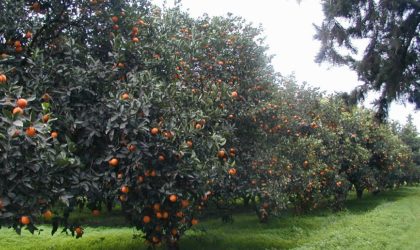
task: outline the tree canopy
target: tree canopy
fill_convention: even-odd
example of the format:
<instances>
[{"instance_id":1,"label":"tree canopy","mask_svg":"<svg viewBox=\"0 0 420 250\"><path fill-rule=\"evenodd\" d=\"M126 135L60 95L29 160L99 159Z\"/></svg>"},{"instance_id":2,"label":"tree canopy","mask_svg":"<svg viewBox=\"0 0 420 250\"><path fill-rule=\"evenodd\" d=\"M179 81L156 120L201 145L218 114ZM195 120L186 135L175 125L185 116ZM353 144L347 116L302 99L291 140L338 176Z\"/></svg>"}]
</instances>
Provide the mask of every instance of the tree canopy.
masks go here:
<instances>
[{"instance_id":1,"label":"tree canopy","mask_svg":"<svg viewBox=\"0 0 420 250\"><path fill-rule=\"evenodd\" d=\"M420 109L420 2L413 0L390 1L386 0L359 0L355 1L337 0L323 0L322 4L325 18L320 26L315 26L317 31L315 38L321 41L322 45L316 58L317 63L328 62L339 65L347 65L358 73L359 79L365 83L354 90L352 94L353 100L364 99L365 95L371 90L380 92L380 96L376 102L378 108L377 117L383 120L387 116L389 104L395 100L402 100L415 104L416 108ZM360 47L355 44L356 40L364 40L368 42L364 49L362 59L357 58Z\"/></svg>"}]
</instances>

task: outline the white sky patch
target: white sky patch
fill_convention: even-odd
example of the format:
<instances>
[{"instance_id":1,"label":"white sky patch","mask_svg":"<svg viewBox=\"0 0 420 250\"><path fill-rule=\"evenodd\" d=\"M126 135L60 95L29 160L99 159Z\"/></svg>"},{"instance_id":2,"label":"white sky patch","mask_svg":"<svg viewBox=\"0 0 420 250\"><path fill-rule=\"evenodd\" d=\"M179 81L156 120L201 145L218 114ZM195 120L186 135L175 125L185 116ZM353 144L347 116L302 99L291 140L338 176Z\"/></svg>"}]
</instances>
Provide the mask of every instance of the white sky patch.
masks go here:
<instances>
[{"instance_id":1,"label":"white sky patch","mask_svg":"<svg viewBox=\"0 0 420 250\"><path fill-rule=\"evenodd\" d=\"M198 17L206 13L212 16L224 16L229 12L242 17L257 26L261 24L264 29L264 34L266 37L266 42L270 48L269 53L275 55L272 62L275 69L283 75L295 74L296 78L299 82L305 82L329 93L348 91L363 83L358 81L357 74L346 67L337 67L326 64L318 65L314 60L320 46L320 42L313 39L315 32L313 24L321 24L323 17L322 8L320 0L304 0L299 4L294 0L181 0L185 10L189 8L189 12L193 17ZM414 112L414 106L409 104L405 106L397 103L392 103L390 111L390 118L404 124L409 113L412 114L418 129L420 129L420 112ZM164 0L155 0L154 3L161 6ZM369 106L370 101L366 101L364 105ZM170 0L166 3L170 5L174 2Z\"/></svg>"}]
</instances>

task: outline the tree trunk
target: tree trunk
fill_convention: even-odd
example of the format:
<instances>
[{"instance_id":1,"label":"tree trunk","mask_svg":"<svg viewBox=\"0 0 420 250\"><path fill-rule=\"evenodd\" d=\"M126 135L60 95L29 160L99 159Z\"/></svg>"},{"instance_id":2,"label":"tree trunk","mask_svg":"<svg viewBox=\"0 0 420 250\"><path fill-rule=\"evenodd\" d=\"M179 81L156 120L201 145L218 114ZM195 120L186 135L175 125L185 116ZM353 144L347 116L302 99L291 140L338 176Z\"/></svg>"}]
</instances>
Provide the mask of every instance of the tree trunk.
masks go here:
<instances>
[{"instance_id":1,"label":"tree trunk","mask_svg":"<svg viewBox=\"0 0 420 250\"><path fill-rule=\"evenodd\" d=\"M357 196L358 199L361 199L363 194L363 188L356 188Z\"/></svg>"},{"instance_id":2,"label":"tree trunk","mask_svg":"<svg viewBox=\"0 0 420 250\"><path fill-rule=\"evenodd\" d=\"M243 198L244 204L243 202L244 206L244 207L248 207L250 202L250 197L248 196L244 196Z\"/></svg>"},{"instance_id":3,"label":"tree trunk","mask_svg":"<svg viewBox=\"0 0 420 250\"><path fill-rule=\"evenodd\" d=\"M177 240L172 240L170 239L166 241L166 246L167 250L180 250L180 248Z\"/></svg>"}]
</instances>

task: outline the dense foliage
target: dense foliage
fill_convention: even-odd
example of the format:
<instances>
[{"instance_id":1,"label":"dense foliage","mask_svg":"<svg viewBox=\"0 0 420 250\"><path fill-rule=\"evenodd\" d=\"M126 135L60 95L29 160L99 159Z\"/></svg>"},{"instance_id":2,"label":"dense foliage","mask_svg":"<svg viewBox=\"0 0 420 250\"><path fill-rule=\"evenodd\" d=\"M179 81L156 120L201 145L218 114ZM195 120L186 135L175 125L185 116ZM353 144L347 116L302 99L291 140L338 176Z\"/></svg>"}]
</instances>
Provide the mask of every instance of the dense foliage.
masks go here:
<instances>
[{"instance_id":1,"label":"dense foliage","mask_svg":"<svg viewBox=\"0 0 420 250\"><path fill-rule=\"evenodd\" d=\"M69 221L69 213L77 206L90 208L94 217L104 208L111 210L118 206L130 225L144 232L146 240L152 244L166 243L169 248L177 248L178 239L189 228L199 222L200 215L214 205L226 221L230 210L240 198L247 204L252 203L263 223L273 213L278 213L292 205L300 213L326 204L337 210L341 209L349 191L354 186L360 197L365 189L374 192L399 186L408 180L418 181L408 176L417 171L413 166L411 151L388 125L375 123L371 111L349 106L339 96L327 96L315 89L297 85L294 79L279 76L272 69L260 31L235 16L193 19L178 7L161 10L147 1L83 1L79 0L35 1L0 1L0 88L2 109L0 135L0 225L13 226L18 233L23 226L34 233L36 223L52 220L53 234L61 224L65 230L80 238L84 233L81 223Z\"/></svg>"}]
</instances>

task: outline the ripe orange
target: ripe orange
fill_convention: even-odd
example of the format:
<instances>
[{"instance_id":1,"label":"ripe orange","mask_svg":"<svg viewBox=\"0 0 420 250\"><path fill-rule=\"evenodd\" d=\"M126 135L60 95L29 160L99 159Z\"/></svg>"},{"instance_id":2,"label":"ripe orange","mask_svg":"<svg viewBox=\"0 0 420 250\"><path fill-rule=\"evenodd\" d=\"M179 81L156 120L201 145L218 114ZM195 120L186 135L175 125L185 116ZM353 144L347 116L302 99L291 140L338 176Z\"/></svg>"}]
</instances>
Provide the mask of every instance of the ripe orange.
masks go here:
<instances>
[{"instance_id":1,"label":"ripe orange","mask_svg":"<svg viewBox=\"0 0 420 250\"><path fill-rule=\"evenodd\" d=\"M21 98L17 100L16 105L19 107L23 109L26 108L28 103L26 99Z\"/></svg>"},{"instance_id":2,"label":"ripe orange","mask_svg":"<svg viewBox=\"0 0 420 250\"><path fill-rule=\"evenodd\" d=\"M121 192L124 193L128 193L129 191L129 187L127 186L122 186L121 188Z\"/></svg>"},{"instance_id":3,"label":"ripe orange","mask_svg":"<svg viewBox=\"0 0 420 250\"><path fill-rule=\"evenodd\" d=\"M51 211L52 210L47 210L43 213L43 217L47 220L50 220L52 218L53 214Z\"/></svg>"},{"instance_id":4,"label":"ripe orange","mask_svg":"<svg viewBox=\"0 0 420 250\"><path fill-rule=\"evenodd\" d=\"M123 93L125 94L122 94L121 98L124 100L128 100L129 98L129 94L127 93Z\"/></svg>"},{"instance_id":5,"label":"ripe orange","mask_svg":"<svg viewBox=\"0 0 420 250\"><path fill-rule=\"evenodd\" d=\"M202 127L203 126L199 123L198 122L195 126L196 129L201 129Z\"/></svg>"},{"instance_id":6,"label":"ripe orange","mask_svg":"<svg viewBox=\"0 0 420 250\"><path fill-rule=\"evenodd\" d=\"M195 219L195 218L191 220L191 224L193 225L197 225L199 221L197 220L199 219Z\"/></svg>"},{"instance_id":7,"label":"ripe orange","mask_svg":"<svg viewBox=\"0 0 420 250\"><path fill-rule=\"evenodd\" d=\"M15 50L15 52L19 53L23 51L23 48L21 47L16 47Z\"/></svg>"},{"instance_id":8,"label":"ripe orange","mask_svg":"<svg viewBox=\"0 0 420 250\"><path fill-rule=\"evenodd\" d=\"M111 158L113 159L109 160L109 165L112 167L116 167L118 164L119 163L117 158Z\"/></svg>"},{"instance_id":9,"label":"ripe orange","mask_svg":"<svg viewBox=\"0 0 420 250\"><path fill-rule=\"evenodd\" d=\"M162 213L160 212L156 212L156 218L161 219L162 217Z\"/></svg>"},{"instance_id":10,"label":"ripe orange","mask_svg":"<svg viewBox=\"0 0 420 250\"><path fill-rule=\"evenodd\" d=\"M186 141L187 146L190 148L192 148L193 144L194 143L190 140Z\"/></svg>"},{"instance_id":11,"label":"ripe orange","mask_svg":"<svg viewBox=\"0 0 420 250\"><path fill-rule=\"evenodd\" d=\"M6 75L4 74L0 74L0 84L6 83L7 79Z\"/></svg>"},{"instance_id":12,"label":"ripe orange","mask_svg":"<svg viewBox=\"0 0 420 250\"><path fill-rule=\"evenodd\" d=\"M151 219L150 216L144 216L143 219L143 221L145 224L150 223Z\"/></svg>"},{"instance_id":13,"label":"ripe orange","mask_svg":"<svg viewBox=\"0 0 420 250\"><path fill-rule=\"evenodd\" d=\"M27 216L22 216L20 220L21 224L26 225L30 224L31 221L29 217Z\"/></svg>"},{"instance_id":14,"label":"ripe orange","mask_svg":"<svg viewBox=\"0 0 420 250\"><path fill-rule=\"evenodd\" d=\"M174 203L177 201L177 195L173 194L169 196L169 200Z\"/></svg>"},{"instance_id":15,"label":"ripe orange","mask_svg":"<svg viewBox=\"0 0 420 250\"><path fill-rule=\"evenodd\" d=\"M29 31L27 31L25 35L26 38L28 39L32 38L32 33Z\"/></svg>"},{"instance_id":16,"label":"ripe orange","mask_svg":"<svg viewBox=\"0 0 420 250\"><path fill-rule=\"evenodd\" d=\"M157 128L153 128L151 129L151 133L154 137L155 136L159 133L159 129Z\"/></svg>"},{"instance_id":17,"label":"ripe orange","mask_svg":"<svg viewBox=\"0 0 420 250\"><path fill-rule=\"evenodd\" d=\"M236 175L237 171L235 168L230 168L228 171L229 175Z\"/></svg>"},{"instance_id":18,"label":"ripe orange","mask_svg":"<svg viewBox=\"0 0 420 250\"><path fill-rule=\"evenodd\" d=\"M112 30L118 30L119 29L119 25L115 24L115 26L114 24L112 28L114 29Z\"/></svg>"},{"instance_id":19,"label":"ripe orange","mask_svg":"<svg viewBox=\"0 0 420 250\"><path fill-rule=\"evenodd\" d=\"M309 164L307 160L306 159L303 163L303 166L306 168L308 165Z\"/></svg>"},{"instance_id":20,"label":"ripe orange","mask_svg":"<svg viewBox=\"0 0 420 250\"><path fill-rule=\"evenodd\" d=\"M236 155L236 149L234 148L230 148L229 152L232 157Z\"/></svg>"},{"instance_id":21,"label":"ripe orange","mask_svg":"<svg viewBox=\"0 0 420 250\"><path fill-rule=\"evenodd\" d=\"M144 177L142 176L138 176L137 181L140 183L144 182Z\"/></svg>"},{"instance_id":22,"label":"ripe orange","mask_svg":"<svg viewBox=\"0 0 420 250\"><path fill-rule=\"evenodd\" d=\"M168 219L169 215L170 214L166 211L165 210L162 214L163 219Z\"/></svg>"},{"instance_id":23,"label":"ripe orange","mask_svg":"<svg viewBox=\"0 0 420 250\"><path fill-rule=\"evenodd\" d=\"M15 114L19 115L23 114L23 110L19 107L15 107L12 112L14 116L15 115L17 115Z\"/></svg>"},{"instance_id":24,"label":"ripe orange","mask_svg":"<svg viewBox=\"0 0 420 250\"><path fill-rule=\"evenodd\" d=\"M158 160L161 162L165 161L165 156L161 155L159 155Z\"/></svg>"},{"instance_id":25,"label":"ripe orange","mask_svg":"<svg viewBox=\"0 0 420 250\"><path fill-rule=\"evenodd\" d=\"M217 156L220 158L224 158L226 155L225 151L223 150L219 150Z\"/></svg>"},{"instance_id":26,"label":"ripe orange","mask_svg":"<svg viewBox=\"0 0 420 250\"><path fill-rule=\"evenodd\" d=\"M136 149L136 145L132 144L131 143L128 147L128 149L130 152L134 152Z\"/></svg>"},{"instance_id":27,"label":"ripe orange","mask_svg":"<svg viewBox=\"0 0 420 250\"><path fill-rule=\"evenodd\" d=\"M236 98L238 97L238 92L237 91L233 91L231 94L231 97Z\"/></svg>"},{"instance_id":28,"label":"ripe orange","mask_svg":"<svg viewBox=\"0 0 420 250\"><path fill-rule=\"evenodd\" d=\"M135 26L132 28L132 33L133 35L137 35L139 31L139 28Z\"/></svg>"},{"instance_id":29,"label":"ripe orange","mask_svg":"<svg viewBox=\"0 0 420 250\"><path fill-rule=\"evenodd\" d=\"M58 132L54 131L51 133L51 137L55 139L56 138L58 137Z\"/></svg>"},{"instance_id":30,"label":"ripe orange","mask_svg":"<svg viewBox=\"0 0 420 250\"><path fill-rule=\"evenodd\" d=\"M119 19L117 16L112 16L111 18L112 22L117 23Z\"/></svg>"},{"instance_id":31,"label":"ripe orange","mask_svg":"<svg viewBox=\"0 0 420 250\"><path fill-rule=\"evenodd\" d=\"M15 41L14 44L15 47L17 48L22 46L21 42L19 41Z\"/></svg>"},{"instance_id":32,"label":"ripe orange","mask_svg":"<svg viewBox=\"0 0 420 250\"><path fill-rule=\"evenodd\" d=\"M176 228L172 228L174 229L171 229L171 234L174 236L178 235L178 230Z\"/></svg>"},{"instance_id":33,"label":"ripe orange","mask_svg":"<svg viewBox=\"0 0 420 250\"><path fill-rule=\"evenodd\" d=\"M138 39L140 38L134 37L132 38L132 42L137 43L141 40Z\"/></svg>"},{"instance_id":34,"label":"ripe orange","mask_svg":"<svg viewBox=\"0 0 420 250\"><path fill-rule=\"evenodd\" d=\"M92 215L95 216L99 216L100 215L100 211L98 209L94 209L93 211L92 209Z\"/></svg>"},{"instance_id":35,"label":"ripe orange","mask_svg":"<svg viewBox=\"0 0 420 250\"><path fill-rule=\"evenodd\" d=\"M46 123L49 121L50 116L47 114L43 116L42 119L43 122Z\"/></svg>"},{"instance_id":36,"label":"ripe orange","mask_svg":"<svg viewBox=\"0 0 420 250\"><path fill-rule=\"evenodd\" d=\"M83 234L84 233L82 228L81 227L77 227L76 229L75 227L75 232L78 237L81 237Z\"/></svg>"},{"instance_id":37,"label":"ripe orange","mask_svg":"<svg viewBox=\"0 0 420 250\"><path fill-rule=\"evenodd\" d=\"M26 130L26 135L30 137L34 137L35 136L37 131L36 130L34 127L28 127Z\"/></svg>"}]
</instances>

